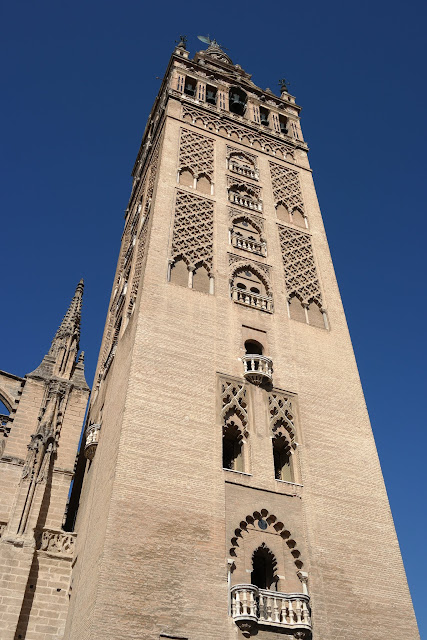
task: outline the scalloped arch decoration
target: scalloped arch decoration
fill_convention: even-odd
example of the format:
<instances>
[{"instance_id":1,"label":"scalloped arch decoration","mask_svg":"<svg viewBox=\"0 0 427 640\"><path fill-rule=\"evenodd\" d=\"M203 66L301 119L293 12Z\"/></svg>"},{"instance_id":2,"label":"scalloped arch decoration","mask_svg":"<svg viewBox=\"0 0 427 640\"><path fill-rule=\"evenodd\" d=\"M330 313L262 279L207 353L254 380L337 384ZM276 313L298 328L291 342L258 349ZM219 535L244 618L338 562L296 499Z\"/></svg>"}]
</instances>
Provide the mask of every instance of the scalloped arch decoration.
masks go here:
<instances>
[{"instance_id":1,"label":"scalloped arch decoration","mask_svg":"<svg viewBox=\"0 0 427 640\"><path fill-rule=\"evenodd\" d=\"M298 570L302 569L304 565L301 553L297 546L296 542L293 538L290 531L286 529L284 523L266 509L262 509L258 511L256 509L252 514L248 514L235 530L234 535L231 539L231 545L229 549L229 555L234 558L238 557L238 552L240 547L239 540L243 539L243 536L252 530L257 531L257 521L264 520L267 524L266 532L280 536L286 543L294 559L294 563Z\"/></svg>"}]
</instances>

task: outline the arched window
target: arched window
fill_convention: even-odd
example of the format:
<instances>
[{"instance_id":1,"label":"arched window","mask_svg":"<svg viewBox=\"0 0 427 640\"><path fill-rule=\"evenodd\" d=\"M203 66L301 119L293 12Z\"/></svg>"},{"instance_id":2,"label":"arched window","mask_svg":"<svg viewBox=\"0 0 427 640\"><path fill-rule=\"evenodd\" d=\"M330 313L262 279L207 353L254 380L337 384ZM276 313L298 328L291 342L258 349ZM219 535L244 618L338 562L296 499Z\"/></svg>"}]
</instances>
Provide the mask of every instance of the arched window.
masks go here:
<instances>
[{"instance_id":1,"label":"arched window","mask_svg":"<svg viewBox=\"0 0 427 640\"><path fill-rule=\"evenodd\" d=\"M182 185L189 187L194 187L194 177L192 173L189 169L184 169L180 172L179 177L179 183Z\"/></svg>"},{"instance_id":2,"label":"arched window","mask_svg":"<svg viewBox=\"0 0 427 640\"><path fill-rule=\"evenodd\" d=\"M300 299L294 294L292 294L288 301L289 314L290 318L298 321L306 323L306 317L305 310L302 304Z\"/></svg>"},{"instance_id":3,"label":"arched window","mask_svg":"<svg viewBox=\"0 0 427 640\"><path fill-rule=\"evenodd\" d=\"M251 583L261 589L276 590L277 580L275 573L277 563L273 553L263 544L263 545L257 548L253 554L252 559Z\"/></svg>"},{"instance_id":4,"label":"arched window","mask_svg":"<svg viewBox=\"0 0 427 640\"><path fill-rule=\"evenodd\" d=\"M274 467L275 479L284 481L293 482L292 458L289 444L286 438L282 435L278 435L273 438L273 451Z\"/></svg>"},{"instance_id":5,"label":"arched window","mask_svg":"<svg viewBox=\"0 0 427 640\"><path fill-rule=\"evenodd\" d=\"M289 222L290 218L288 209L284 203L280 202L276 205L276 214L278 219L284 222Z\"/></svg>"},{"instance_id":6,"label":"arched window","mask_svg":"<svg viewBox=\"0 0 427 640\"><path fill-rule=\"evenodd\" d=\"M315 301L311 301L307 309L308 324L321 328L325 328L324 316L319 306Z\"/></svg>"},{"instance_id":7,"label":"arched window","mask_svg":"<svg viewBox=\"0 0 427 640\"><path fill-rule=\"evenodd\" d=\"M171 267L170 282L181 286L188 287L189 276L188 275L188 269L186 264L182 258L178 258Z\"/></svg>"},{"instance_id":8,"label":"arched window","mask_svg":"<svg viewBox=\"0 0 427 640\"><path fill-rule=\"evenodd\" d=\"M257 181L259 177L258 171L256 165L255 157L244 154L240 152L234 152L230 154L227 163L227 167L229 170L239 174L245 177L248 177Z\"/></svg>"},{"instance_id":9,"label":"arched window","mask_svg":"<svg viewBox=\"0 0 427 640\"><path fill-rule=\"evenodd\" d=\"M259 276L250 270L248 269L242 269L235 274L234 279L234 286L240 289L245 290L254 294L264 296L266 295L266 291L264 283L260 280Z\"/></svg>"},{"instance_id":10,"label":"arched window","mask_svg":"<svg viewBox=\"0 0 427 640\"><path fill-rule=\"evenodd\" d=\"M193 284L192 288L195 290L200 291L205 293L209 293L210 289L210 281L209 274L206 268L202 264L194 271L193 276Z\"/></svg>"},{"instance_id":11,"label":"arched window","mask_svg":"<svg viewBox=\"0 0 427 640\"><path fill-rule=\"evenodd\" d=\"M292 215L292 221L295 225L306 228L306 225L304 215L303 216L302 212L297 208L293 210Z\"/></svg>"},{"instance_id":12,"label":"arched window","mask_svg":"<svg viewBox=\"0 0 427 640\"><path fill-rule=\"evenodd\" d=\"M254 211L262 211L262 203L259 199L255 189L253 190L244 185L238 184L234 184L229 188L228 193L229 200L230 202Z\"/></svg>"},{"instance_id":13,"label":"arched window","mask_svg":"<svg viewBox=\"0 0 427 640\"><path fill-rule=\"evenodd\" d=\"M266 244L261 237L260 229L250 222L243 218L235 218L233 221L231 231L231 244L235 247L239 249L260 255L266 256Z\"/></svg>"},{"instance_id":14,"label":"arched window","mask_svg":"<svg viewBox=\"0 0 427 640\"><path fill-rule=\"evenodd\" d=\"M233 420L224 426L223 433L223 468L225 469L237 471L243 471L243 440L241 432L239 428Z\"/></svg>"},{"instance_id":15,"label":"arched window","mask_svg":"<svg viewBox=\"0 0 427 640\"><path fill-rule=\"evenodd\" d=\"M253 340L247 340L244 345L245 347L246 354L252 354L263 355L263 348L262 344L257 341Z\"/></svg>"},{"instance_id":16,"label":"arched window","mask_svg":"<svg viewBox=\"0 0 427 640\"><path fill-rule=\"evenodd\" d=\"M217 88L211 85L206 85L206 102L213 105L216 105L217 97Z\"/></svg>"},{"instance_id":17,"label":"arched window","mask_svg":"<svg viewBox=\"0 0 427 640\"><path fill-rule=\"evenodd\" d=\"M211 183L208 177L204 174L203 174L198 177L197 182L197 190L201 192L202 193L209 195L211 194Z\"/></svg>"},{"instance_id":18,"label":"arched window","mask_svg":"<svg viewBox=\"0 0 427 640\"><path fill-rule=\"evenodd\" d=\"M231 87L229 93L229 108L230 112L235 113L242 116L245 114L246 109L247 95L243 90L238 87Z\"/></svg>"},{"instance_id":19,"label":"arched window","mask_svg":"<svg viewBox=\"0 0 427 640\"><path fill-rule=\"evenodd\" d=\"M196 96L196 89L197 83L195 79L188 77L186 77L184 91L184 93L192 97Z\"/></svg>"}]
</instances>

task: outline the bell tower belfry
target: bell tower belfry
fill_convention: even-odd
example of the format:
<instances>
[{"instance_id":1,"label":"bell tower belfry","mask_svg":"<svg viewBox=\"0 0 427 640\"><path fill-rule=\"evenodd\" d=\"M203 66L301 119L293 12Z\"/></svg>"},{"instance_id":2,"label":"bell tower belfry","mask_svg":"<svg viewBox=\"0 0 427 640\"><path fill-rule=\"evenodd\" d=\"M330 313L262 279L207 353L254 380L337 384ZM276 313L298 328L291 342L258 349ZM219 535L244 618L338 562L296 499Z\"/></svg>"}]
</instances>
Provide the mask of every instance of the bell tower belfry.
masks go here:
<instances>
[{"instance_id":1,"label":"bell tower belfry","mask_svg":"<svg viewBox=\"0 0 427 640\"><path fill-rule=\"evenodd\" d=\"M282 80L280 96L256 86L249 75L213 40L191 59L183 37L173 53L148 121L133 171L133 183L82 448L66 525L77 535L65 640L160 640L226 640L255 637L259 640L306 640L418 638L415 618L314 186L300 123L300 108Z\"/></svg>"}]
</instances>

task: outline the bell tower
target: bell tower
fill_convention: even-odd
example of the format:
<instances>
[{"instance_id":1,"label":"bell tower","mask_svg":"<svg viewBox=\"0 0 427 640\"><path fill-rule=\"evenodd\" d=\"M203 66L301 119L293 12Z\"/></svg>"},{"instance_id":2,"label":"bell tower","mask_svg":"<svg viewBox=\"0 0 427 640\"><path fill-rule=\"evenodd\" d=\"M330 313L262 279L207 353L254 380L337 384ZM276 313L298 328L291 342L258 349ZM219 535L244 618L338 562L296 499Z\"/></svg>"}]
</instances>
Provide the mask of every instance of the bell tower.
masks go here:
<instances>
[{"instance_id":1,"label":"bell tower","mask_svg":"<svg viewBox=\"0 0 427 640\"><path fill-rule=\"evenodd\" d=\"M254 637L260 640L306 640L418 638L415 618L313 181L300 122L300 108L282 80L280 96L256 86L249 75L213 39L191 59L183 36L174 50L148 121L133 171L133 183L80 458L66 525L77 534L65 640L125 639L226 640Z\"/></svg>"}]
</instances>

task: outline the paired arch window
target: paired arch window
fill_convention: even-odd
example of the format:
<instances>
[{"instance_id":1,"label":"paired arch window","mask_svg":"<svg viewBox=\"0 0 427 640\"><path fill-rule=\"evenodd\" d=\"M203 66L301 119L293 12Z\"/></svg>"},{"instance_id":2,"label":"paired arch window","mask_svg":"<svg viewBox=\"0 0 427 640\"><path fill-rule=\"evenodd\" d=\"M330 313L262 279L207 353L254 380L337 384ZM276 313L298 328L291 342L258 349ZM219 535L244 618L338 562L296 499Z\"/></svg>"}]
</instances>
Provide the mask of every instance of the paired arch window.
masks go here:
<instances>
[{"instance_id":1,"label":"paired arch window","mask_svg":"<svg viewBox=\"0 0 427 640\"><path fill-rule=\"evenodd\" d=\"M185 287L191 288L205 293L209 293L213 292L210 275L206 267L202 264L196 265L196 268L189 268L186 263L182 258L177 258L170 267L170 282Z\"/></svg>"},{"instance_id":2,"label":"paired arch window","mask_svg":"<svg viewBox=\"0 0 427 640\"><path fill-rule=\"evenodd\" d=\"M276 214L278 219L284 222L290 222L300 227L305 228L307 227L305 215L301 211L297 206L290 211L284 202L279 202L276 206Z\"/></svg>"},{"instance_id":3,"label":"paired arch window","mask_svg":"<svg viewBox=\"0 0 427 640\"><path fill-rule=\"evenodd\" d=\"M179 173L178 180L180 185L196 189L198 191L206 195L212 195L213 186L209 177L205 174L201 174L197 176L188 168L183 168Z\"/></svg>"}]
</instances>

